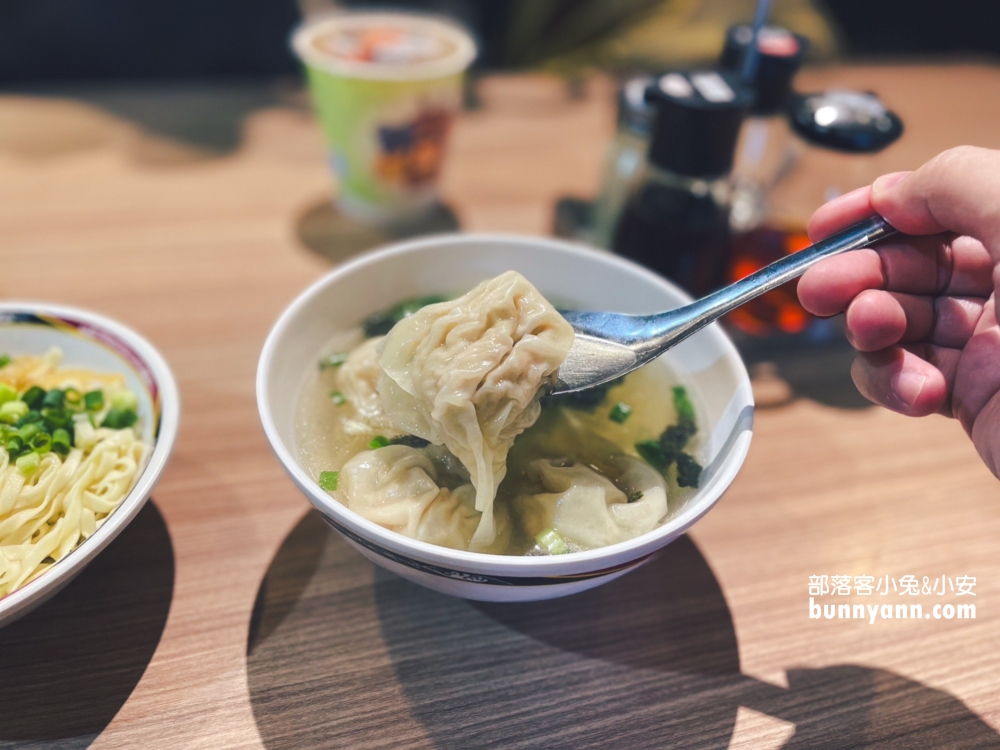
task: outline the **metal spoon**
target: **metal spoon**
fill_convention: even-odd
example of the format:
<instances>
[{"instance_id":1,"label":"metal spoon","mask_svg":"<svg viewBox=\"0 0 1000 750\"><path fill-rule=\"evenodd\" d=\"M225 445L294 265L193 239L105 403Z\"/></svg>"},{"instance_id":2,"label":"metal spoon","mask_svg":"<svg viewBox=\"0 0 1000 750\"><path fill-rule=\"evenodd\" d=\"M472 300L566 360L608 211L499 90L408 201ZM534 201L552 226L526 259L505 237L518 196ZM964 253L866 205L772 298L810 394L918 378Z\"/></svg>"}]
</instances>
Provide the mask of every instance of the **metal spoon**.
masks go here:
<instances>
[{"instance_id":1,"label":"metal spoon","mask_svg":"<svg viewBox=\"0 0 1000 750\"><path fill-rule=\"evenodd\" d=\"M640 367L737 307L799 276L820 260L846 251L864 248L897 232L880 216L873 216L800 251L787 256L732 284L686 306L666 312L642 316L600 312L562 312L574 329L576 336L569 354L558 370L557 379L551 393L556 394L575 391L605 383Z\"/></svg>"}]
</instances>

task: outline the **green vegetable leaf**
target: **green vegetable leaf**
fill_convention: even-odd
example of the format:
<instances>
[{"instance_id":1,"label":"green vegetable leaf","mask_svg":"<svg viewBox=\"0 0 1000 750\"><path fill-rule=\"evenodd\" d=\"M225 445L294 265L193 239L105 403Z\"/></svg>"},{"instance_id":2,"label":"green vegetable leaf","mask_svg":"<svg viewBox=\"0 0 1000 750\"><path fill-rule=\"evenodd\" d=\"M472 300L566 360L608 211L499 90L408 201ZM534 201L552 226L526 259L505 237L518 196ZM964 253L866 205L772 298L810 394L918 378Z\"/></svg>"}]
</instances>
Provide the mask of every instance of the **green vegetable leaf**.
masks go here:
<instances>
[{"instance_id":1,"label":"green vegetable leaf","mask_svg":"<svg viewBox=\"0 0 1000 750\"><path fill-rule=\"evenodd\" d=\"M636 443L635 447L640 456L648 463L652 466L662 471L668 467L670 463L667 458L659 441L653 440L647 440Z\"/></svg>"},{"instance_id":2,"label":"green vegetable leaf","mask_svg":"<svg viewBox=\"0 0 1000 750\"><path fill-rule=\"evenodd\" d=\"M690 422L694 426L695 418L695 414L693 405L684 386L676 386L672 388L674 405L678 416L678 422L682 424Z\"/></svg>"},{"instance_id":3,"label":"green vegetable leaf","mask_svg":"<svg viewBox=\"0 0 1000 750\"><path fill-rule=\"evenodd\" d=\"M362 324L366 338L370 338L387 334L397 322L428 305L445 301L447 298L441 295L429 295L406 300L388 309L369 316Z\"/></svg>"},{"instance_id":4,"label":"green vegetable leaf","mask_svg":"<svg viewBox=\"0 0 1000 750\"><path fill-rule=\"evenodd\" d=\"M696 488L699 486L701 474L703 469L700 465L693 457L686 453L681 453L677 458L677 482L679 487L691 487Z\"/></svg>"},{"instance_id":5,"label":"green vegetable leaf","mask_svg":"<svg viewBox=\"0 0 1000 750\"><path fill-rule=\"evenodd\" d=\"M377 435L369 442L368 447L373 450L385 447L391 444L391 441L387 438L381 435Z\"/></svg>"},{"instance_id":6,"label":"green vegetable leaf","mask_svg":"<svg viewBox=\"0 0 1000 750\"><path fill-rule=\"evenodd\" d=\"M659 441L660 444L668 463L672 462L676 457L685 447L690 439L694 434L696 430L695 425L691 422L684 421L678 424L669 426L661 435Z\"/></svg>"},{"instance_id":7,"label":"green vegetable leaf","mask_svg":"<svg viewBox=\"0 0 1000 750\"><path fill-rule=\"evenodd\" d=\"M337 490L338 484L339 473L335 471L324 471L320 473L318 483L323 490L330 492Z\"/></svg>"}]
</instances>

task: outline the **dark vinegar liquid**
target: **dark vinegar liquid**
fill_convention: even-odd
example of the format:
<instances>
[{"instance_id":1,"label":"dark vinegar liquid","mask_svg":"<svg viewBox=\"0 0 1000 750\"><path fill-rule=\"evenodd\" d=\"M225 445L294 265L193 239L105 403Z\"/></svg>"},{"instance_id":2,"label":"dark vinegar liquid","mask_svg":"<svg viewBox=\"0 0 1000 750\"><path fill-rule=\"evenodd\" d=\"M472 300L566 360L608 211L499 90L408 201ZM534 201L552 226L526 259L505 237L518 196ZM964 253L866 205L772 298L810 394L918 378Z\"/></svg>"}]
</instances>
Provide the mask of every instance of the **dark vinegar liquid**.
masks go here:
<instances>
[{"instance_id":1,"label":"dark vinegar liquid","mask_svg":"<svg viewBox=\"0 0 1000 750\"><path fill-rule=\"evenodd\" d=\"M629 200L618 223L613 240L613 251L636 261L668 278L695 296L701 296L720 286L726 269L726 256L730 247L728 206L718 204L710 193L698 194L678 187L650 182Z\"/></svg>"},{"instance_id":2,"label":"dark vinegar liquid","mask_svg":"<svg viewBox=\"0 0 1000 750\"><path fill-rule=\"evenodd\" d=\"M776 333L795 334L805 331L815 318L802 307L798 300L796 279L741 306L726 317L728 323L748 334L755 336L764 336ZM811 243L804 229L800 227L763 226L750 231L733 236L729 261L727 267L727 283L735 282L787 255L808 247Z\"/></svg>"}]
</instances>

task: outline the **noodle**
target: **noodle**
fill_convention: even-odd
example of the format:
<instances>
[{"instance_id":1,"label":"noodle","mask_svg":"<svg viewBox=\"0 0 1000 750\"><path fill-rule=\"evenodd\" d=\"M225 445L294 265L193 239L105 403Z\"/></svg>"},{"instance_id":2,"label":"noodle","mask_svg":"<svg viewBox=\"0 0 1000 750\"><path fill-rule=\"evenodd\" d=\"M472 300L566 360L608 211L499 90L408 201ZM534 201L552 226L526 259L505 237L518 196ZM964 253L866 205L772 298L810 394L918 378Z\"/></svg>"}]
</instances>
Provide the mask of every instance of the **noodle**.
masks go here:
<instances>
[{"instance_id":1,"label":"noodle","mask_svg":"<svg viewBox=\"0 0 1000 750\"><path fill-rule=\"evenodd\" d=\"M97 531L127 495L143 464L146 448L132 428L95 427L94 422L100 424L101 413L82 413L75 417L73 444L64 457L48 451L37 460L37 468L26 472L15 463L5 447L0 446L0 599L42 574ZM59 352L55 351L43 357L19 357L0 370L0 381L17 386L19 391L41 383L50 388L91 387L105 388L109 394L124 391L123 377L116 375L104 375L83 370L58 370Z\"/></svg>"}]
</instances>

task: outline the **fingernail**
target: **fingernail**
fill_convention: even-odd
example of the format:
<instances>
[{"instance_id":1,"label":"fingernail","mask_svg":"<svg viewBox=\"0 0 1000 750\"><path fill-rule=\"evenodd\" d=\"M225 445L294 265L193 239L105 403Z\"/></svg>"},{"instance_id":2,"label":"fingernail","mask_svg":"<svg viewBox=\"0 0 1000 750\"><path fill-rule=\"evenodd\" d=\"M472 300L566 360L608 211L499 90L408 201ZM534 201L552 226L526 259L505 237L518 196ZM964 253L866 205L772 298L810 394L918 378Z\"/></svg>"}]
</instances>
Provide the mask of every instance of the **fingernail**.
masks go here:
<instances>
[{"instance_id":1,"label":"fingernail","mask_svg":"<svg viewBox=\"0 0 1000 750\"><path fill-rule=\"evenodd\" d=\"M891 387L892 391L899 400L906 404L911 406L915 405L928 376L905 370L896 373L891 379Z\"/></svg>"},{"instance_id":2,"label":"fingernail","mask_svg":"<svg viewBox=\"0 0 1000 750\"><path fill-rule=\"evenodd\" d=\"M883 175L877 178L872 184L872 191L878 193L885 191L896 185L911 173L904 171Z\"/></svg>"}]
</instances>

